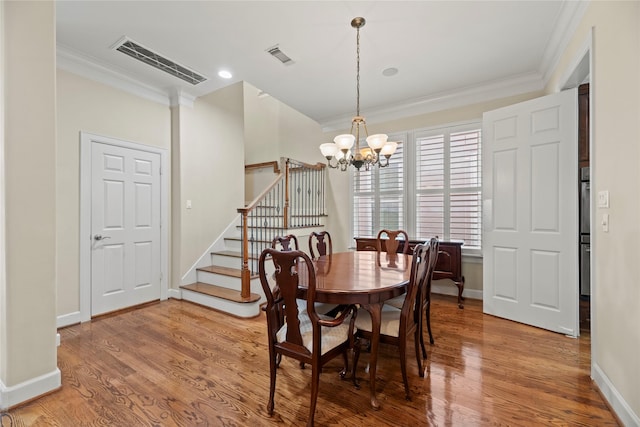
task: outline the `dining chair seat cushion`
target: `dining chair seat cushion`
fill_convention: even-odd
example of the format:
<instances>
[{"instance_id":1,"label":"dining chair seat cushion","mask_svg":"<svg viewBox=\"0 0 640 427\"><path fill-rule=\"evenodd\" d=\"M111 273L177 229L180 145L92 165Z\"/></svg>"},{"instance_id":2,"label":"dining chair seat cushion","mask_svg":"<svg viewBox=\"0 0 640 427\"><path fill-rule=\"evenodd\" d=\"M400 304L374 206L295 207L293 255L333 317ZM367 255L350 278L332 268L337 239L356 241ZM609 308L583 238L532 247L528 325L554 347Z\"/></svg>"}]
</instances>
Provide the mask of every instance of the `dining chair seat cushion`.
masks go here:
<instances>
[{"instance_id":1,"label":"dining chair seat cushion","mask_svg":"<svg viewBox=\"0 0 640 427\"><path fill-rule=\"evenodd\" d=\"M394 307L401 310L404 303L406 294L403 294L393 298L385 301L384 304L387 305Z\"/></svg>"},{"instance_id":2,"label":"dining chair seat cushion","mask_svg":"<svg viewBox=\"0 0 640 427\"><path fill-rule=\"evenodd\" d=\"M399 333L401 310L395 307L385 304L382 309L381 316L380 334L394 337L398 337ZM360 308L355 321L355 329L360 330L371 332L372 328L371 316L367 310Z\"/></svg>"},{"instance_id":3,"label":"dining chair seat cushion","mask_svg":"<svg viewBox=\"0 0 640 427\"><path fill-rule=\"evenodd\" d=\"M343 343L349 339L349 317L341 324L334 327L321 326L321 355L327 352ZM313 334L312 323L306 311L299 313L300 331L304 347L313 352ZM286 341L287 327L286 322L278 331L276 335L276 338L279 343ZM322 320L333 320L333 318L325 315L318 315Z\"/></svg>"},{"instance_id":4,"label":"dining chair seat cushion","mask_svg":"<svg viewBox=\"0 0 640 427\"><path fill-rule=\"evenodd\" d=\"M320 314L325 314L339 306L338 305L319 302L315 302L315 308L316 312ZM301 313L307 311L307 301L303 299L297 299L296 302L298 307L298 311Z\"/></svg>"}]
</instances>

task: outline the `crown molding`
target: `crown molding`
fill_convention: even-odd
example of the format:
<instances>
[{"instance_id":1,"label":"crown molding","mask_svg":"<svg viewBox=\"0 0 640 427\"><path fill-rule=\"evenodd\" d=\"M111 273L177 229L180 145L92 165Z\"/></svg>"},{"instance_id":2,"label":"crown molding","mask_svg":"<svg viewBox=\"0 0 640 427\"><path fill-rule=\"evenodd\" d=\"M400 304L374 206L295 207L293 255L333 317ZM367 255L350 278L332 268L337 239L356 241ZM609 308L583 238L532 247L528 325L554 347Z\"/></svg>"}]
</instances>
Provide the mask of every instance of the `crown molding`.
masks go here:
<instances>
[{"instance_id":1,"label":"crown molding","mask_svg":"<svg viewBox=\"0 0 640 427\"><path fill-rule=\"evenodd\" d=\"M167 106L171 105L171 98L169 93L161 89L141 82L116 71L111 68L101 64L97 59L82 54L63 45L57 44L56 49L56 53L57 67L64 70L124 91L132 94Z\"/></svg>"},{"instance_id":2,"label":"crown molding","mask_svg":"<svg viewBox=\"0 0 640 427\"><path fill-rule=\"evenodd\" d=\"M438 93L427 97L419 98L405 102L392 105L377 109L368 110L365 115L368 124L377 123L459 107L541 90L544 88L542 77L539 73L530 73L521 76L485 83L452 91ZM347 128L351 120L351 116L342 115L320 122L323 132L337 131Z\"/></svg>"},{"instance_id":3,"label":"crown molding","mask_svg":"<svg viewBox=\"0 0 640 427\"><path fill-rule=\"evenodd\" d=\"M173 89L170 96L170 106L173 107L180 106L184 106L193 107L196 97L183 91L177 89Z\"/></svg>"},{"instance_id":4,"label":"crown molding","mask_svg":"<svg viewBox=\"0 0 640 427\"><path fill-rule=\"evenodd\" d=\"M581 22L590 3L590 0L582 0L578 1L564 1L560 12L555 24L553 33L548 44L539 70L543 78L544 86L548 83L553 73L558 66L563 54Z\"/></svg>"}]
</instances>

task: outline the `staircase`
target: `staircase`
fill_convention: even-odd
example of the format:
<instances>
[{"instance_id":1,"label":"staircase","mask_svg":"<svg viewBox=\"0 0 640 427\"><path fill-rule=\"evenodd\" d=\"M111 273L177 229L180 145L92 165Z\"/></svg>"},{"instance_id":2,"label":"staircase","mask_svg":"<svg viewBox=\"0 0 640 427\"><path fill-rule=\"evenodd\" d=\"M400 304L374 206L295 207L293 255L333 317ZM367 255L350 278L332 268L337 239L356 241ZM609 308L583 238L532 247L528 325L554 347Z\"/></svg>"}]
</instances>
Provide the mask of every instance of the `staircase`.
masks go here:
<instances>
[{"instance_id":1,"label":"staircase","mask_svg":"<svg viewBox=\"0 0 640 427\"><path fill-rule=\"evenodd\" d=\"M324 164L310 165L289 159L281 159L283 174L277 167L273 167L277 174L272 183L252 202L245 207L237 209L241 216L235 226L231 226L217 242L213 244L209 254L201 259L193 270L185 276L186 284L180 286L183 299L243 318L256 317L260 312L260 305L265 301L258 275L258 259L263 249L271 246L272 239L279 235L293 234L297 236L300 244L300 249L306 251L308 236L312 231L321 231L324 227L323 220L325 216L324 193L325 168Z\"/></svg>"}]
</instances>

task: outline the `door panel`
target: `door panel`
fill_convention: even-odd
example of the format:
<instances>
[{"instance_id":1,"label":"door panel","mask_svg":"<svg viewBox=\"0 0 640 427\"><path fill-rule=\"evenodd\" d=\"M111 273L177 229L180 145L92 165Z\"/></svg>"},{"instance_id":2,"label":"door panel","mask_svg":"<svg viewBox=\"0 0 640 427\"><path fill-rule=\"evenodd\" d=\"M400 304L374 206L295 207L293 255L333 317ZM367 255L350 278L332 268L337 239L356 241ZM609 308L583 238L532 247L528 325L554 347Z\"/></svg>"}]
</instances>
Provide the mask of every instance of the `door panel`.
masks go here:
<instances>
[{"instance_id":1,"label":"door panel","mask_svg":"<svg viewBox=\"0 0 640 427\"><path fill-rule=\"evenodd\" d=\"M159 299L161 294L160 283L160 154L95 142L92 145L92 191L91 226L93 238L91 256L91 315L96 315Z\"/></svg>"},{"instance_id":2,"label":"door panel","mask_svg":"<svg viewBox=\"0 0 640 427\"><path fill-rule=\"evenodd\" d=\"M483 306L486 313L574 336L579 333L577 312L578 269L577 238L578 234L577 155L577 95L574 89L485 113L483 120L483 158L485 162L483 182L484 230Z\"/></svg>"}]
</instances>

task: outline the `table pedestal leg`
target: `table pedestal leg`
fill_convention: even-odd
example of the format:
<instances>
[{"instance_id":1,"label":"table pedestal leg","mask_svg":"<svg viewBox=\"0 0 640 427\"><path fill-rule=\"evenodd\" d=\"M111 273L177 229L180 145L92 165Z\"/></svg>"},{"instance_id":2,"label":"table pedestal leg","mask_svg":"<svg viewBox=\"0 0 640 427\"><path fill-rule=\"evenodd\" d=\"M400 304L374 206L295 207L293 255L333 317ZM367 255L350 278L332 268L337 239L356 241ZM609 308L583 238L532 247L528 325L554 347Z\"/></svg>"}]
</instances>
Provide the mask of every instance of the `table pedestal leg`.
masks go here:
<instances>
[{"instance_id":1,"label":"table pedestal leg","mask_svg":"<svg viewBox=\"0 0 640 427\"><path fill-rule=\"evenodd\" d=\"M363 306L371 315L372 327L370 357L369 371L370 377L370 395L371 405L373 409L377 410L380 406L376 396L376 387L375 387L377 363L378 347L380 334L381 318L382 304L371 304Z\"/></svg>"}]
</instances>

